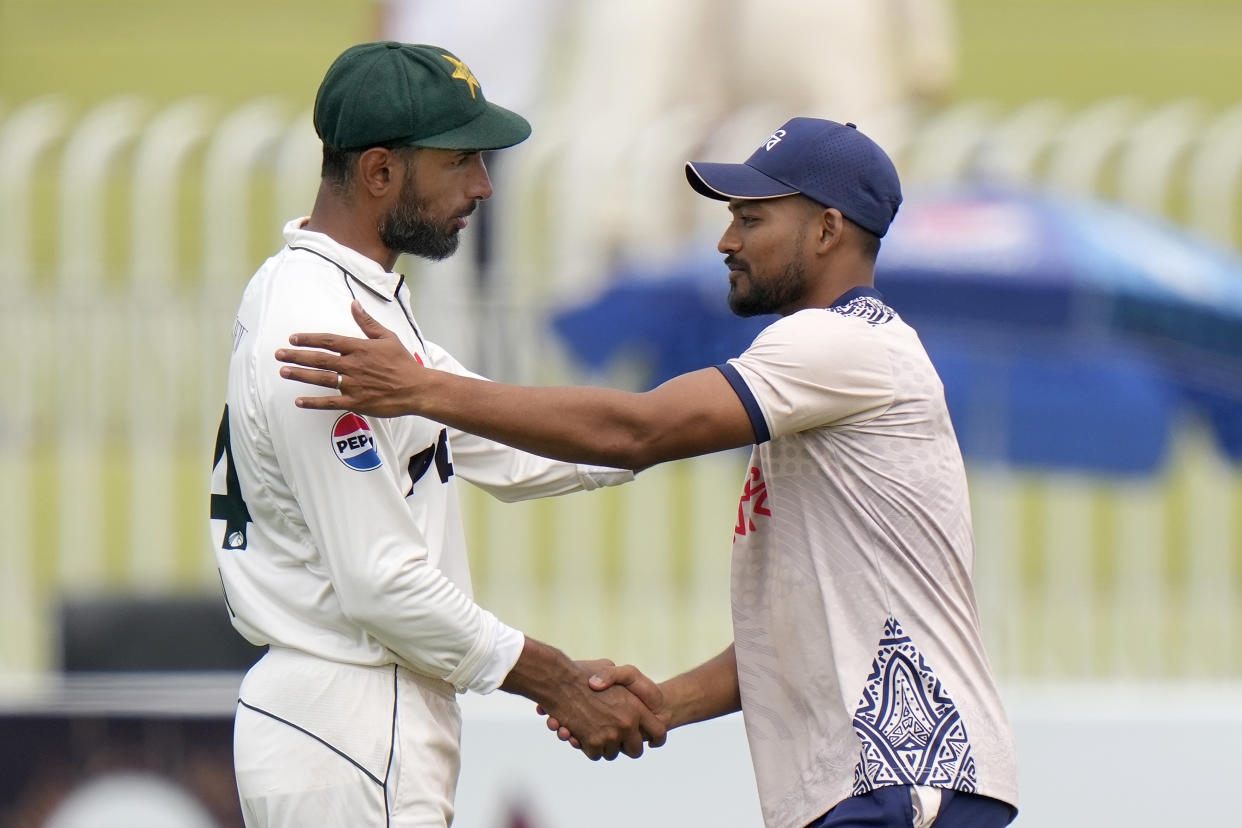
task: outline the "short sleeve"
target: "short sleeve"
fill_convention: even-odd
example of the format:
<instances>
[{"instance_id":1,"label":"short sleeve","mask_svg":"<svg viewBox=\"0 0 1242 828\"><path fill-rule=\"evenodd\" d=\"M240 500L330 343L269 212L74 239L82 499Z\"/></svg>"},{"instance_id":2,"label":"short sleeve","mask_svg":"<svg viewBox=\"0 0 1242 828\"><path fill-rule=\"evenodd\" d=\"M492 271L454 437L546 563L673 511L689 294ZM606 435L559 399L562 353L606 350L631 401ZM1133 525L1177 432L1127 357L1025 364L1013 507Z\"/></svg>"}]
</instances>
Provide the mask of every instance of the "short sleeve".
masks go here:
<instances>
[{"instance_id":1,"label":"short sleeve","mask_svg":"<svg viewBox=\"0 0 1242 828\"><path fill-rule=\"evenodd\" d=\"M815 428L857 422L879 415L892 404L894 396L889 354L882 327L826 309L807 309L783 318L764 329L744 353L720 367L749 414L758 442Z\"/></svg>"}]
</instances>

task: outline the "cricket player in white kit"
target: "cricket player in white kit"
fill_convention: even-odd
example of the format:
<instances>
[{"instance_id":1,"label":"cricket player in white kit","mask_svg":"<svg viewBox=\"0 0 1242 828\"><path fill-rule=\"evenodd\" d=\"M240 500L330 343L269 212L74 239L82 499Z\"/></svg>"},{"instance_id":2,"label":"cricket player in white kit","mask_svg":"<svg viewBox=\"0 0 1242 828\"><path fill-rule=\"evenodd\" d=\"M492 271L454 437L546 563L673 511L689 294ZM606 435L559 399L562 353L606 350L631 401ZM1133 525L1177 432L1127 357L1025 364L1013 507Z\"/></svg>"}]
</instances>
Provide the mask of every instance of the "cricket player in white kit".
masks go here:
<instances>
[{"instance_id":1,"label":"cricket player in white kit","mask_svg":"<svg viewBox=\"0 0 1242 828\"><path fill-rule=\"evenodd\" d=\"M305 367L284 370L287 376L320 386L344 371L350 391L344 399L310 398L304 404L324 409L345 405L383 415L414 412L548 456L632 467L753 443L735 522L732 575L734 643L712 661L663 683L659 711L671 727L743 710L765 823L770 828L1001 828L1016 815L1017 787L1013 737L984 651L972 581L974 549L965 472L937 374L916 334L874 288L874 257L902 199L897 173L885 152L850 124L796 117L769 135L744 164L688 163L687 176L696 192L728 202L733 219L718 244L730 272L729 304L738 315L781 314L742 355L724 365L682 375L643 395L593 389L494 387L419 367L393 346L392 334L361 316L369 342L300 335L297 342L341 352L283 351L278 357ZM601 670L591 686L655 689L649 679L628 666ZM552 717L563 738L580 743L573 727Z\"/></svg>"},{"instance_id":2,"label":"cricket player in white kit","mask_svg":"<svg viewBox=\"0 0 1242 828\"><path fill-rule=\"evenodd\" d=\"M380 43L352 47L332 65L316 97L315 126L325 144L324 180L312 216L287 223L284 248L264 264L247 285L235 322L224 415L220 425L212 483L211 531L228 610L241 635L270 650L247 674L240 689L235 729L235 766L243 812L248 826L447 826L452 820L460 731L457 692L507 689L576 713L584 727L602 726L597 755L640 754L643 738L662 741L663 724L628 691L600 707L585 680L594 670L526 637L474 603L456 491L459 476L505 500L539 497L627 482L633 473L548 460L417 417L373 420L355 413L320 412L295 408L296 387L280 379L273 353L297 329L357 330L349 312L354 299L395 331L412 360L471 377L456 360L423 337L414 318L409 290L392 267L401 251L440 259L453 251L470 210L491 191L478 150L506 147L527 138L529 127L521 117L486 102L469 68L452 54L436 47Z\"/></svg>"}]
</instances>

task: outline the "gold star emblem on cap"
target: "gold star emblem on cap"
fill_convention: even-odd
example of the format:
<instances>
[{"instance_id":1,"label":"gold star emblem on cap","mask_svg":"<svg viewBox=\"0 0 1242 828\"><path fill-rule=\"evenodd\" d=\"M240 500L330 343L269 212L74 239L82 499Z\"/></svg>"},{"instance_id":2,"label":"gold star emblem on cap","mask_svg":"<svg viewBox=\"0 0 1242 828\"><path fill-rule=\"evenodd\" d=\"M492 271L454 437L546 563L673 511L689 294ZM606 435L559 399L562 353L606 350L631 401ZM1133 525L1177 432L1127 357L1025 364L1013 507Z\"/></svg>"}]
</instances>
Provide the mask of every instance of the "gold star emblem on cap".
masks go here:
<instances>
[{"instance_id":1,"label":"gold star emblem on cap","mask_svg":"<svg viewBox=\"0 0 1242 828\"><path fill-rule=\"evenodd\" d=\"M466 81L469 87L472 99L476 97L475 92L475 88L481 86L470 70L463 62L447 54L441 56L453 65L454 71L451 77L455 79L462 79Z\"/></svg>"}]
</instances>

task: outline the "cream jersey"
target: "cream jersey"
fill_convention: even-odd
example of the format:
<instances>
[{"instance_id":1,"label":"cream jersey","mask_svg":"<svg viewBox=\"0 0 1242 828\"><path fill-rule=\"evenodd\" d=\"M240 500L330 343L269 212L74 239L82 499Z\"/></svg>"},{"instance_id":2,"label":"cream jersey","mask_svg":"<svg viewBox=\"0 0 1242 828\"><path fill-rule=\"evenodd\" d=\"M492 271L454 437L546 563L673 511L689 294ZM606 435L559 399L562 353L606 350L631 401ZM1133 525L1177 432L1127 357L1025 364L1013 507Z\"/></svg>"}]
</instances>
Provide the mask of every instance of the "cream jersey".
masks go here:
<instances>
[{"instance_id":1,"label":"cream jersey","mask_svg":"<svg viewBox=\"0 0 1242 828\"><path fill-rule=\"evenodd\" d=\"M942 385L916 333L870 288L855 288L829 308L805 309L770 324L741 356L720 367L748 410L757 437L738 510L733 546L732 607L742 707L766 825L773 828L803 827L843 799L884 785L907 784L974 792L1017 804L1016 764L1011 730L984 651L972 582L973 539L964 466L945 404Z\"/></svg>"},{"instance_id":2,"label":"cream jersey","mask_svg":"<svg viewBox=\"0 0 1242 828\"><path fill-rule=\"evenodd\" d=\"M221 422L212 481L211 536L233 625L252 643L293 649L332 661L368 666L396 664L462 691L490 692L501 683L521 652L525 637L473 602L456 486L458 476L505 500L547 496L631 480L632 472L552 462L418 417L370 418L348 413L296 408L295 397L334 392L280 378L274 354L295 331L325 331L360 336L349 309L355 297L425 365L460 374L469 373L442 349L422 338L410 309L409 293L401 276L324 235L303 229L304 218L285 226L286 246L259 269L245 290L236 318L224 416Z\"/></svg>"}]
</instances>

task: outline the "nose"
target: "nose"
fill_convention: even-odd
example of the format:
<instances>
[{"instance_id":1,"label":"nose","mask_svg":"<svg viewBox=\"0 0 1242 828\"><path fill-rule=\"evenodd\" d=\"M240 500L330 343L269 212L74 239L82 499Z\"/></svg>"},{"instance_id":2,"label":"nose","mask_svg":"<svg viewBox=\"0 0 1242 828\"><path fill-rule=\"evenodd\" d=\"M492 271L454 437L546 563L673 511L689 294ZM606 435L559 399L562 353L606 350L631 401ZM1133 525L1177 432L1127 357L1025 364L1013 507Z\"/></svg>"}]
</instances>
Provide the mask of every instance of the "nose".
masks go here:
<instances>
[{"instance_id":1,"label":"nose","mask_svg":"<svg viewBox=\"0 0 1242 828\"><path fill-rule=\"evenodd\" d=\"M719 252L726 254L734 253L741 249L740 237L734 231L733 225L731 223L724 232L718 243L717 248Z\"/></svg>"},{"instance_id":2,"label":"nose","mask_svg":"<svg viewBox=\"0 0 1242 828\"><path fill-rule=\"evenodd\" d=\"M494 193L481 153L474 157L475 162L469 180L468 196L473 200L481 200L489 198Z\"/></svg>"}]
</instances>

